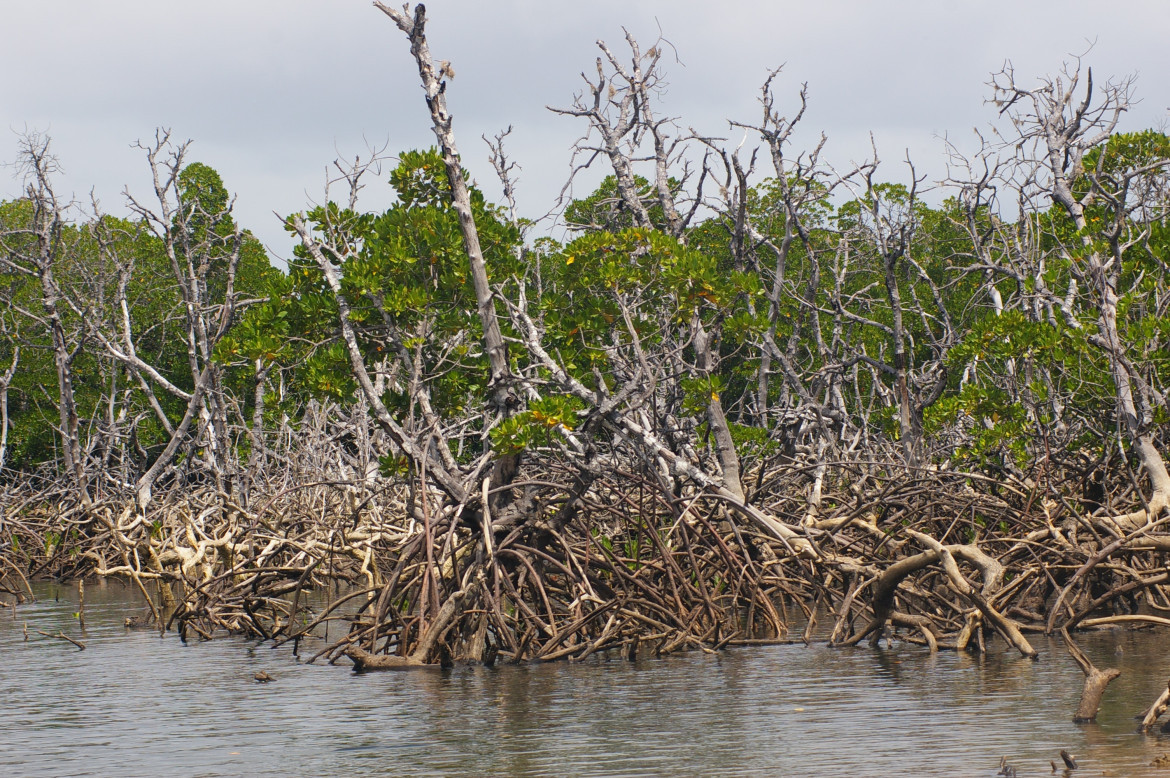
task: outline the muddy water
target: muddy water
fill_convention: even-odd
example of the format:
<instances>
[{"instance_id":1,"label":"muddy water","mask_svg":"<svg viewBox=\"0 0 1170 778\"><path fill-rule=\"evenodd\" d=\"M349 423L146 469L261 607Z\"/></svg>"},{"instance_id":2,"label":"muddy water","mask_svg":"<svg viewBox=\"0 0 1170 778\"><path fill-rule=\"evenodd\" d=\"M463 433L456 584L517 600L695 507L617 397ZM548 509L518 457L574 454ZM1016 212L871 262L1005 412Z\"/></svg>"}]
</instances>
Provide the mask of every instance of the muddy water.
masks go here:
<instances>
[{"instance_id":1,"label":"muddy water","mask_svg":"<svg viewBox=\"0 0 1170 778\"><path fill-rule=\"evenodd\" d=\"M1153 700L1170 674L1166 632L1103 632L1083 637L1082 645L1098 665L1119 666L1124 674L1111 686L1097 725L1072 724L1083 676L1057 643L1036 638L1043 657L1036 663L999 650L986 658L944 652L935 656L910 644L840 650L798 646L764 647L650 660L465 668L451 671L357 675L344 668L298 664L289 651L227 638L184 646L174 637L123 629L123 617L142 610L130 589L88 586L85 637L76 624L76 587L41 585L38 602L0 613L0 776L200 776L567 775L994 776L1004 755L1021 775L1053 775L1049 764L1063 747L1077 755L1083 776L1170 775L1147 765L1170 748L1170 736L1136 736L1132 717ZM35 634L37 630L85 639L87 650ZM276 679L264 685L252 679L261 670Z\"/></svg>"}]
</instances>

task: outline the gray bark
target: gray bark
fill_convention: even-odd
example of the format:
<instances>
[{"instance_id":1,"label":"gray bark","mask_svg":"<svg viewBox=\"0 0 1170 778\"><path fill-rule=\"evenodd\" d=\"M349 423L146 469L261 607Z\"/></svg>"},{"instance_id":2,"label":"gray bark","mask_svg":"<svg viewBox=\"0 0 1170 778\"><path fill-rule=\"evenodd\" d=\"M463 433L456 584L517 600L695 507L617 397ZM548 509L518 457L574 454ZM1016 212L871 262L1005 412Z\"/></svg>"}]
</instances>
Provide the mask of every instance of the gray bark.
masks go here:
<instances>
[{"instance_id":1,"label":"gray bark","mask_svg":"<svg viewBox=\"0 0 1170 778\"><path fill-rule=\"evenodd\" d=\"M416 6L412 17L405 12L375 1L375 6L392 19L409 38L432 119L433 130L441 150L451 190L452 205L457 214L469 262L485 349L489 359L496 411L505 416L509 414L511 376L506 345L500 331L495 304L471 206L471 199L460 162L453 130L453 119L447 108L445 94L447 84L435 70L425 34L425 7L421 4Z\"/></svg>"}]
</instances>

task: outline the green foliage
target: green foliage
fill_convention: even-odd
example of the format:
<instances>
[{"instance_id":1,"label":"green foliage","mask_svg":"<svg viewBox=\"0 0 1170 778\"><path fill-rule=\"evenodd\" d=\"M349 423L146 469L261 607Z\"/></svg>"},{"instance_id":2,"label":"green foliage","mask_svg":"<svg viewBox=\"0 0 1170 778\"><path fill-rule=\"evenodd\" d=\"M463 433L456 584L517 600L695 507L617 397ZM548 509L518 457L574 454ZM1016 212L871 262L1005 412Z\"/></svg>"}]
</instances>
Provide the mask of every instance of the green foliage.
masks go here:
<instances>
[{"instance_id":1,"label":"green foliage","mask_svg":"<svg viewBox=\"0 0 1170 778\"><path fill-rule=\"evenodd\" d=\"M595 191L583 199L574 201L566 207L563 218L573 231L591 231L618 232L637 225L634 214L620 196L616 177L611 175L606 177ZM640 199L646 208L653 226L658 229L665 229L666 223L662 207L650 182L642 176L635 175L634 179ZM669 185L676 193L680 187L678 180L670 179Z\"/></svg>"},{"instance_id":2,"label":"green foliage","mask_svg":"<svg viewBox=\"0 0 1170 778\"><path fill-rule=\"evenodd\" d=\"M725 381L719 374L694 378L685 378L680 381L683 392L683 408L689 413L697 415L703 414L712 400L718 400L727 385Z\"/></svg>"},{"instance_id":3,"label":"green foliage","mask_svg":"<svg viewBox=\"0 0 1170 778\"><path fill-rule=\"evenodd\" d=\"M576 429L578 413L585 407L578 398L567 396L550 396L531 403L528 409L505 420L491 430L493 450L501 454L508 454L551 444L557 434Z\"/></svg>"},{"instance_id":4,"label":"green foliage","mask_svg":"<svg viewBox=\"0 0 1170 778\"><path fill-rule=\"evenodd\" d=\"M164 245L139 221L103 216L79 223L62 225L60 239L54 244L53 273L66 299L58 305L67 339L78 349L72 363L74 395L83 428L92 429L106 414L111 391L125 399L124 416L137 419L134 441L145 450L157 444L166 435L138 386L123 364L109 357L86 331L86 326L100 321L113 341L121 343L121 313L114 304L121 266L131 268L126 289L132 336L137 353L177 387L189 391L193 384L183 329L185 310ZM51 340L44 324L19 313L40 311L42 290L36 276L5 272L0 275L0 298L6 301L4 337L0 337L0 365L6 365L17 338L22 345L19 370L9 392L10 429L8 463L14 468L29 469L60 455L55 424L59 400ZM207 265L205 300L215 305L226 292L227 260L237 231L229 211L230 195L217 172L206 164L192 163L179 173L179 210L172 226L179 234L180 264ZM284 333L278 325L281 273L270 265L266 252L256 238L244 233L234 289L243 298L269 298L269 303L250 308L217 346L216 357L228 368L223 379L230 389L248 387L253 366L244 360L281 352ZM29 228L33 213L30 200L0 202L0 231L9 250L22 248L11 236ZM186 403L161 390L156 397L172 423L181 419ZM23 250L34 248L27 237ZM246 402L252 395L239 392Z\"/></svg>"},{"instance_id":5,"label":"green foliage","mask_svg":"<svg viewBox=\"0 0 1170 778\"><path fill-rule=\"evenodd\" d=\"M637 226L610 176L594 192L565 208L572 240L538 239L525 248L519 230L473 186L472 208L492 283L503 297L515 299L515 279L523 279L545 346L584 385L603 394L628 382L636 348L671 366L656 395L706 441L702 420L715 397L726 410L734 443L741 454L771 455L787 433L751 412L761 390L770 406L799 404L785 388L781 367L761 346L767 337L782 351L818 403L846 386L852 425L867 419L871 433L894 441L901 434L891 377L893 315L886 292L888 262L903 299L916 307L903 321L910 371L937 363L941 391L927 392L928 376L909 383L925 435L954 442L947 451L969 462L1025 461L1060 421L1072 446L1115 426L1115 389L1107 358L1090 338L1097 332L1096 312L1086 299L1083 269L1092 253L1118 258L1118 323L1129 363L1151 385L1163 387L1170 367L1170 321L1165 308L1166 267L1170 266L1170 220L1137 218L1133 203L1141 187L1155 187L1170 149L1166 134L1147 132L1115 136L1087 154L1073 194L1088 203L1083 231L1058 207L1005 226L988 210L973 215L974 227L987 235L1035 236L1036 270L1013 278L974 268L977 261L1008 263L1013 247L992 241L984 257L973 247L962 203L954 199L929 207L899 184L880 184L854 201L833 202L816 179L767 180L746 193L754 236L737 241L735 215L716 214L694 224L682 239L669 236L651 184L636 180L654 226ZM553 393L485 431L489 371L466 253L443 159L433 150L404 152L387 179L398 200L381 213L363 213L330 201L307 214L307 221L337 267L365 365L384 367L386 407L403 418L418 418L416 381L443 423L463 424L468 440L485 434L496 455L554 447L582 422L583 404ZM134 262L128 291L138 352L182 390L191 388L182 303L163 244L138 222L107 218L62 228L58 279L70 292L95 302L88 312L65 311L65 325L80 346L74 365L80 417L94 424L111 392L124 397L144 449L165 437L131 374L82 337L85 315L111 323L117 260ZM310 397L350 403L356 390L348 352L339 339L338 303L313 259L298 247L284 274L271 267L261 244L244 232L235 291L250 301L215 348L224 386L247 417L261 375L281 375L282 392L268 412L295 416ZM21 366L10 390L10 464L28 470L57 456L55 376L46 329L17 310L37 311L40 292L35 277L5 272L0 275L0 371L21 343ZM188 261L206 264L206 299L216 305L226 291L226 262L237 236L227 187L213 168L194 162L179 175L180 212L173 224ZM0 230L16 236L33 218L28 201L0 202ZM873 236L891 224L903 225L911 237L904 255L884 257ZM646 546L639 534L598 538L635 562ZM710 370L698 369L693 344L697 324L710 336L715 356ZM1057 312L1039 290L1068 290L1079 283L1068 313ZM405 476L409 462L388 453L379 461L384 475ZM185 403L160 393L164 413L174 422L182 416ZM799 226L794 224L784 198L806 194ZM515 348L513 368L541 377ZM771 359L769 392L759 389L759 371ZM1151 410L1156 425L1170 422L1164 403ZM991 285L1005 304L999 312L990 307ZM9 245L32 247L28 236L9 238ZM957 339L943 343L946 327L954 327Z\"/></svg>"},{"instance_id":6,"label":"green foliage","mask_svg":"<svg viewBox=\"0 0 1170 778\"><path fill-rule=\"evenodd\" d=\"M487 360L480 347L482 333L458 216L449 202L450 188L444 162L436 150L404 152L388 178L398 201L382 213L356 213L331 202L308 213L309 224L339 264L342 290L350 306L352 323L367 366L386 361L413 365L399 380L389 382L383 401L394 413L411 413L410 375L428 386L431 404L442 417L458 413L485 394L488 373ZM259 354L291 369L295 365L293 395L326 396L346 403L356 389L347 352L338 338L338 306L317 265L299 246L280 289L249 318L256 320L246 353L250 357ZM506 279L525 270L519 260L520 233L474 186L470 188L472 207L485 259L494 279ZM384 461L384 471L396 471L402 463ZM262 339L276 331L276 342Z\"/></svg>"}]
</instances>

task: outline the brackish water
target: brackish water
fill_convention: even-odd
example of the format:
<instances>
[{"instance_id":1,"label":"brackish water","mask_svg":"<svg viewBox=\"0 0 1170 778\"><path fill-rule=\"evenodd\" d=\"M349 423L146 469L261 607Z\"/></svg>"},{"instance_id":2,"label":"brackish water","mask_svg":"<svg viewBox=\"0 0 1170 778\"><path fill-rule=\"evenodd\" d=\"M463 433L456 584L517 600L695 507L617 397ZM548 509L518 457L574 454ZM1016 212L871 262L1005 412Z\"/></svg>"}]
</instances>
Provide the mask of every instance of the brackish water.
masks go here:
<instances>
[{"instance_id":1,"label":"brackish water","mask_svg":"<svg viewBox=\"0 0 1170 778\"><path fill-rule=\"evenodd\" d=\"M1061 748L1076 754L1081 766L1074 776L1170 776L1170 770L1148 767L1156 756L1170 751L1170 736L1137 736L1133 717L1151 703L1170 676L1170 644L1164 631L1112 631L1083 635L1079 642L1098 666L1119 666L1124 674L1110 686L1097 724L1071 723L1084 677L1057 641L1033 638L1043 657L1034 663L997 646L987 658L944 651L932 657L924 648L896 642L890 648L761 647L625 662L621 660L357 675L347 668L300 664L289 651L232 638L182 645L175 636L123 629L124 616L143 612L135 592L114 584L87 586L86 633L78 629L75 585L38 585L37 601L0 613L0 776L194 776L601 775L994 776L1004 755L1022 776L1049 774ZM86 651L35 632L65 633L86 643ZM261 670L276 679L264 685L252 679Z\"/></svg>"}]
</instances>

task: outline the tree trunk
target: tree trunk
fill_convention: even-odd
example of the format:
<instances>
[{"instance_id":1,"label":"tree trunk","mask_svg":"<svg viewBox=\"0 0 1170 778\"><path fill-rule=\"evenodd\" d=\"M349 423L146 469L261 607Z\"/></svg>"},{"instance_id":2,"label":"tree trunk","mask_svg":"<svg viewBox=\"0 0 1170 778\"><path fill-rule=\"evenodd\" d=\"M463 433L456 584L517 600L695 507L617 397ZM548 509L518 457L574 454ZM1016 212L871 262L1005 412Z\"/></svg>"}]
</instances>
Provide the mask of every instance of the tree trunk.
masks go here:
<instances>
[{"instance_id":1,"label":"tree trunk","mask_svg":"<svg viewBox=\"0 0 1170 778\"><path fill-rule=\"evenodd\" d=\"M463 173L454 137L452 116L448 112L445 99L446 82L436 73L425 34L425 8L421 3L415 7L413 20L401 10L376 2L375 6L389 16L408 37L411 43L411 52L416 61L432 119L433 129L441 150L451 190L452 205L457 214L468 259L483 333L484 346L489 358L494 399L498 412L506 416L509 408L510 371L506 346L499 326L495 304L472 210L470 194Z\"/></svg>"},{"instance_id":2,"label":"tree trunk","mask_svg":"<svg viewBox=\"0 0 1170 778\"><path fill-rule=\"evenodd\" d=\"M921 444L921 426L909 391L907 374L909 369L906 351L902 304L900 292L896 277L896 264L898 257L887 254L884 257L884 273L888 299L893 315L893 365L895 373L895 392L898 405L899 426L902 446L907 465L913 467L919 463Z\"/></svg>"},{"instance_id":3,"label":"tree trunk","mask_svg":"<svg viewBox=\"0 0 1170 778\"><path fill-rule=\"evenodd\" d=\"M716 444L717 455L723 475L723 487L742 503L745 497L741 481L741 468L731 431L722 406L720 395L712 389L706 399L707 419ZM698 367L704 377L710 379L715 370L715 358L710 337L696 313L692 320L693 343L697 359Z\"/></svg>"}]
</instances>

